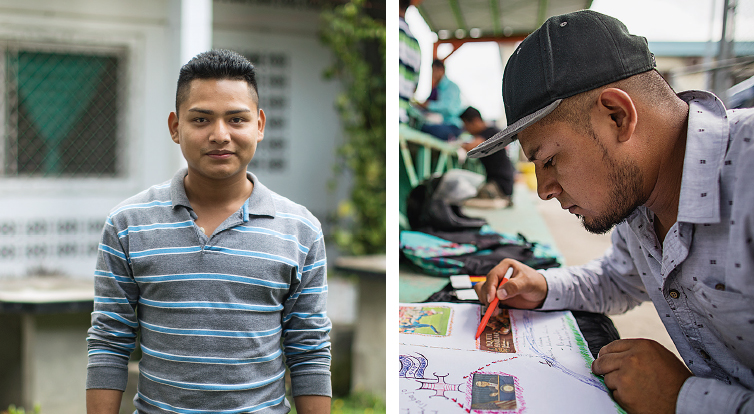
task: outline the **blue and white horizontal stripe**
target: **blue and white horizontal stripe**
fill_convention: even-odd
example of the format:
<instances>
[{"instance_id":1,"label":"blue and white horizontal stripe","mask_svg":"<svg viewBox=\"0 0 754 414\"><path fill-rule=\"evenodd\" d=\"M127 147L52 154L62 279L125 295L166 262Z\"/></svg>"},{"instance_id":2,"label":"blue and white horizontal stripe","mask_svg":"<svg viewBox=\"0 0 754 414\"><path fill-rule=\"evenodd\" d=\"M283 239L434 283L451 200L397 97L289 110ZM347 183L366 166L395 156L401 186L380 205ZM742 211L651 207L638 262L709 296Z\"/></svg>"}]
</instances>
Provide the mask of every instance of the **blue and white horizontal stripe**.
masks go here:
<instances>
[{"instance_id":1,"label":"blue and white horizontal stripe","mask_svg":"<svg viewBox=\"0 0 754 414\"><path fill-rule=\"evenodd\" d=\"M89 347L88 388L125 388L128 355L135 349L136 333L140 332L142 356L140 367L140 391L134 403L139 413L198 413L287 412L283 379L285 361L290 369L293 395L329 395L330 346L328 333L331 325L326 313L327 286L325 249L319 221L304 208L272 192L250 175L255 185L250 198L209 237L199 230L183 186L184 169L168 183L152 187L117 206L108 217L100 245L95 278L95 307L87 341ZM117 379L109 378L117 367L120 373ZM226 393L233 393L233 398L222 398Z\"/></svg>"}]
</instances>

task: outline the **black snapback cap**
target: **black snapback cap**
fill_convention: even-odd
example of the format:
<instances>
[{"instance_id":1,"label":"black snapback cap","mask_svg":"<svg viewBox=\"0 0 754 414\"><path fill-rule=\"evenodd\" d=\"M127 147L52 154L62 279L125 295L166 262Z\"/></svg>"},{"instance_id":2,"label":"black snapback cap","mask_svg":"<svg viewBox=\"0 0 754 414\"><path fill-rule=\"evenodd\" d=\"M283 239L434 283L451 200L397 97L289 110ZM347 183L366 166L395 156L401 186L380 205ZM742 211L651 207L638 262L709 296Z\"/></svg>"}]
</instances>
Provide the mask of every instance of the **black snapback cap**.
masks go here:
<instances>
[{"instance_id":1,"label":"black snapback cap","mask_svg":"<svg viewBox=\"0 0 754 414\"><path fill-rule=\"evenodd\" d=\"M647 40L643 37L629 34L625 25L615 18L589 10L582 10L549 18L543 25L524 39L506 63L503 79L503 97L508 127L471 150L468 155L473 158L480 158L500 150L516 139L516 135L522 130L543 118L557 107L563 99L653 69L655 65L654 55L648 49Z\"/></svg>"}]
</instances>

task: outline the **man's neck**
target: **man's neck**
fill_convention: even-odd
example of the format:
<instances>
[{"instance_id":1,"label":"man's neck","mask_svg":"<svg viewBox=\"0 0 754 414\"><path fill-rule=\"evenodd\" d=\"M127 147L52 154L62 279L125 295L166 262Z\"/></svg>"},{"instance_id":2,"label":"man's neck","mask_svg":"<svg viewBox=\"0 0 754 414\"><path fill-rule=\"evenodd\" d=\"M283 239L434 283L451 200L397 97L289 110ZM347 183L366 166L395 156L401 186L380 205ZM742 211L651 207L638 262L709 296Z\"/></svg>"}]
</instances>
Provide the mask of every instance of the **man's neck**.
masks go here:
<instances>
[{"instance_id":1,"label":"man's neck","mask_svg":"<svg viewBox=\"0 0 754 414\"><path fill-rule=\"evenodd\" d=\"M669 230L677 220L685 154L688 123L688 112L683 122L676 123L675 127L671 127L673 139L667 147L658 150L662 157L657 165L656 182L645 206L655 214L655 220L654 224L658 239L662 242Z\"/></svg>"},{"instance_id":2,"label":"man's neck","mask_svg":"<svg viewBox=\"0 0 754 414\"><path fill-rule=\"evenodd\" d=\"M205 208L215 208L222 209L246 200L250 195L253 189L253 183L250 181L245 173L236 175L223 180L212 179L189 171L184 180L184 185L187 197L192 206L201 206Z\"/></svg>"}]
</instances>

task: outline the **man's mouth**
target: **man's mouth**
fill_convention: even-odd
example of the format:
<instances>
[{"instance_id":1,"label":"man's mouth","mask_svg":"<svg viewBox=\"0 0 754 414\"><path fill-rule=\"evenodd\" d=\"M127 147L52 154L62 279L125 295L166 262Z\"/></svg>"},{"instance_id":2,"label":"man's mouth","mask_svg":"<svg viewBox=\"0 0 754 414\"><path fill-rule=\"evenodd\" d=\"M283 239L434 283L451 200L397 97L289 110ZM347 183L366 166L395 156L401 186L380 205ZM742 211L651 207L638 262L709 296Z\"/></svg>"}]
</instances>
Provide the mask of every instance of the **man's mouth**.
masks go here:
<instances>
[{"instance_id":1,"label":"man's mouth","mask_svg":"<svg viewBox=\"0 0 754 414\"><path fill-rule=\"evenodd\" d=\"M206 155L212 158L217 159L224 159L228 158L233 155L233 152L228 151L224 150L213 150L215 151L210 151L206 153Z\"/></svg>"},{"instance_id":2,"label":"man's mouth","mask_svg":"<svg viewBox=\"0 0 754 414\"><path fill-rule=\"evenodd\" d=\"M561 208L565 210L568 210L570 214L575 214L574 212L577 207L575 204L573 205L561 205Z\"/></svg>"}]
</instances>

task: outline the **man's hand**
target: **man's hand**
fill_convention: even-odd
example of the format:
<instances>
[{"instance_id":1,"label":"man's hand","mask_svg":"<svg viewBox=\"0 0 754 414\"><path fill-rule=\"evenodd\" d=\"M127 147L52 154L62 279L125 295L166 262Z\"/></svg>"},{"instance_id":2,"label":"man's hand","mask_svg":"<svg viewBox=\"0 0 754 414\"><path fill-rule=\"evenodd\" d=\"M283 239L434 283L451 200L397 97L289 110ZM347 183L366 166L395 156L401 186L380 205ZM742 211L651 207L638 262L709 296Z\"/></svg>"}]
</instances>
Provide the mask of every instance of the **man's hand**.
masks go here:
<instances>
[{"instance_id":1,"label":"man's hand","mask_svg":"<svg viewBox=\"0 0 754 414\"><path fill-rule=\"evenodd\" d=\"M485 141L484 139L478 136L475 136L471 141L463 143L461 145L464 150L469 151Z\"/></svg>"},{"instance_id":2,"label":"man's hand","mask_svg":"<svg viewBox=\"0 0 754 414\"><path fill-rule=\"evenodd\" d=\"M326 396L312 395L301 395L294 398L297 413L304 414L330 414L331 398Z\"/></svg>"},{"instance_id":3,"label":"man's hand","mask_svg":"<svg viewBox=\"0 0 754 414\"><path fill-rule=\"evenodd\" d=\"M542 275L532 268L512 259L504 259L488 273L485 284L476 284L474 288L482 304L487 306L494 298L496 294L501 303L511 307L523 309L532 309L540 307L543 303L547 295L547 283ZM499 282L503 277L510 266L514 269L508 282L498 287Z\"/></svg>"},{"instance_id":4,"label":"man's hand","mask_svg":"<svg viewBox=\"0 0 754 414\"><path fill-rule=\"evenodd\" d=\"M603 375L606 386L612 391L614 399L629 413L674 413L678 394L683 384L692 374L680 360L670 351L655 341L644 339L626 339L612 342L601 349L597 359L592 363L592 371L598 375Z\"/></svg>"}]
</instances>

